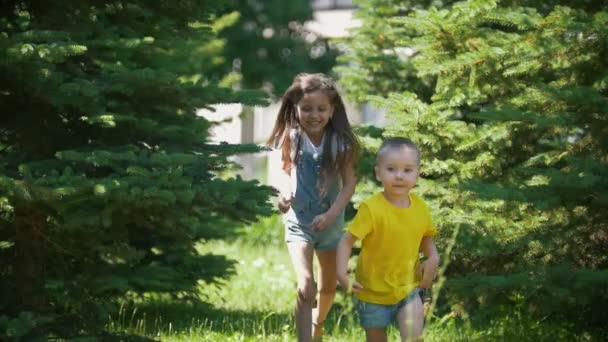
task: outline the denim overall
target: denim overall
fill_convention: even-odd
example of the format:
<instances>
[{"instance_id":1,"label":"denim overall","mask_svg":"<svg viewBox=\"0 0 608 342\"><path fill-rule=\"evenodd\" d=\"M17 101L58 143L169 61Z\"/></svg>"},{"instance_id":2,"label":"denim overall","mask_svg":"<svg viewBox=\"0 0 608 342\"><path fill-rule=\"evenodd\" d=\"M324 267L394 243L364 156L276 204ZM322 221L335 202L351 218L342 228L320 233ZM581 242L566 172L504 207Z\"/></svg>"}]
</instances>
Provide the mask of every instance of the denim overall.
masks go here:
<instances>
[{"instance_id":1,"label":"denim overall","mask_svg":"<svg viewBox=\"0 0 608 342\"><path fill-rule=\"evenodd\" d=\"M301 241L308 242L318 251L335 249L342 235L342 229L344 222L344 210L339 214L334 222L324 230L319 232L314 231L309 227L316 216L326 212L335 201L338 194L341 189L341 181L338 176L328 184L327 193L322 199L317 189L317 181L320 176L322 153L316 155L308 149L300 148L298 160L291 174L293 191L292 196L291 207L284 217L286 242ZM302 135L301 140L309 138ZM309 143L303 140L303 144Z\"/></svg>"}]
</instances>

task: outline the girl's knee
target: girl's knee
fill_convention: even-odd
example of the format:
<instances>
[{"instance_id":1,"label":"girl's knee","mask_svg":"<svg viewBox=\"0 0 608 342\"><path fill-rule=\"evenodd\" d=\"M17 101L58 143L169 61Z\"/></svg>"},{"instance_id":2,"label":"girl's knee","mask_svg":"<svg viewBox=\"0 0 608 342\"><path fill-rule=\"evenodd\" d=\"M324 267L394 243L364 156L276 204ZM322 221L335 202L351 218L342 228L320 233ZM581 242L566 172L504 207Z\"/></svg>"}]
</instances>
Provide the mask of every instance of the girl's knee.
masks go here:
<instances>
[{"instance_id":1,"label":"girl's knee","mask_svg":"<svg viewBox=\"0 0 608 342\"><path fill-rule=\"evenodd\" d=\"M408 317L403 321L399 322L399 328L402 341L423 341L423 335L424 317Z\"/></svg>"},{"instance_id":2,"label":"girl's knee","mask_svg":"<svg viewBox=\"0 0 608 342\"><path fill-rule=\"evenodd\" d=\"M321 296L328 297L334 297L336 293L336 291L334 290L329 290L327 291L319 291L319 295Z\"/></svg>"},{"instance_id":3,"label":"girl's knee","mask_svg":"<svg viewBox=\"0 0 608 342\"><path fill-rule=\"evenodd\" d=\"M316 290L316 285L313 279L306 279L306 280L298 283L297 293L298 301L306 303L311 303L311 304L315 301L317 289Z\"/></svg>"},{"instance_id":4,"label":"girl's knee","mask_svg":"<svg viewBox=\"0 0 608 342\"><path fill-rule=\"evenodd\" d=\"M335 295L336 291L336 286L324 286L322 285L318 290L319 294L323 296L331 296Z\"/></svg>"},{"instance_id":5,"label":"girl's knee","mask_svg":"<svg viewBox=\"0 0 608 342\"><path fill-rule=\"evenodd\" d=\"M366 336L366 341L369 342L376 342L380 341L384 342L387 341L387 336L386 332L384 328L367 328L366 330L365 328Z\"/></svg>"}]
</instances>

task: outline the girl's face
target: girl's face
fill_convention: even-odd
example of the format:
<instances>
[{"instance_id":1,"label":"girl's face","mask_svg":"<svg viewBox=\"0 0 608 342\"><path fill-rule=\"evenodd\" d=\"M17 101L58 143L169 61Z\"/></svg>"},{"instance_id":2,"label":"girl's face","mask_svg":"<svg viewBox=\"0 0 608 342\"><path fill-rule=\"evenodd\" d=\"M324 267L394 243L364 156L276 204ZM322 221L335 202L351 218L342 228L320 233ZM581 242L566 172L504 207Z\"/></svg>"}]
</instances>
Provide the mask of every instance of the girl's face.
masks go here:
<instances>
[{"instance_id":1,"label":"girl's face","mask_svg":"<svg viewBox=\"0 0 608 342\"><path fill-rule=\"evenodd\" d=\"M419 173L418 156L414 149L407 147L395 148L386 150L375 167L376 178L383 184L385 194L394 197L408 196L410 190L414 188Z\"/></svg>"},{"instance_id":2,"label":"girl's face","mask_svg":"<svg viewBox=\"0 0 608 342\"><path fill-rule=\"evenodd\" d=\"M331 118L333 114L333 107L328 96L323 92L319 90L305 94L297 104L297 114L300 125L310 138L320 141L323 135L324 129Z\"/></svg>"}]
</instances>

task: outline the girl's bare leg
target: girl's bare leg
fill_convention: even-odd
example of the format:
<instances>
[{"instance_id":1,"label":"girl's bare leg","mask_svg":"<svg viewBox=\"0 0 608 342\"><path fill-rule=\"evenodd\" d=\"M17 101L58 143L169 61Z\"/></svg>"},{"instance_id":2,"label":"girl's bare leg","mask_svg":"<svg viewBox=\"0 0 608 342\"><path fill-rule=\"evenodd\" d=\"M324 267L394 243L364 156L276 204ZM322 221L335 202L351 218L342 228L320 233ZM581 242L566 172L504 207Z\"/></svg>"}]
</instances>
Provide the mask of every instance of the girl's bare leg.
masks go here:
<instances>
[{"instance_id":1,"label":"girl's bare leg","mask_svg":"<svg viewBox=\"0 0 608 342\"><path fill-rule=\"evenodd\" d=\"M387 337L386 333L385 328L367 328L366 330L365 328L366 334L366 341L369 342L387 342Z\"/></svg>"},{"instance_id":2,"label":"girl's bare leg","mask_svg":"<svg viewBox=\"0 0 608 342\"><path fill-rule=\"evenodd\" d=\"M336 250L320 251L315 251L319 262L319 270L318 275L319 279L318 298L318 306L313 310L312 317L313 327L312 336L321 336L323 332L322 330L322 326L333 303L335 296L337 283L336 266Z\"/></svg>"},{"instance_id":3,"label":"girl's bare leg","mask_svg":"<svg viewBox=\"0 0 608 342\"><path fill-rule=\"evenodd\" d=\"M311 327L312 323L312 310L316 295L316 287L313 274L313 258L314 250L312 246L305 242L291 242L287 244L290 257L296 274L297 282L297 296L295 312L295 316L297 336L299 342L307 342L311 341L312 337Z\"/></svg>"}]
</instances>

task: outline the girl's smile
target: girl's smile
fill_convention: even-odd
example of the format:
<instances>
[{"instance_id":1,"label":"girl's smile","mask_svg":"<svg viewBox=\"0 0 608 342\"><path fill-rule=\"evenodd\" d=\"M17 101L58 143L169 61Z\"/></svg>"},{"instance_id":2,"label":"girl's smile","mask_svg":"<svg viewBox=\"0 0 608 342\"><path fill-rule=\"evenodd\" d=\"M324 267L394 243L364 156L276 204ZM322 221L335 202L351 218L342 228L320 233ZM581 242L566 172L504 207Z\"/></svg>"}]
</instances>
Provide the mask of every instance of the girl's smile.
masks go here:
<instances>
[{"instance_id":1,"label":"girl's smile","mask_svg":"<svg viewBox=\"0 0 608 342\"><path fill-rule=\"evenodd\" d=\"M313 143L316 145L320 144L325 127L331 118L333 113L333 107L328 96L322 91L318 90L305 94L297 104L297 116L301 127L307 134Z\"/></svg>"}]
</instances>

